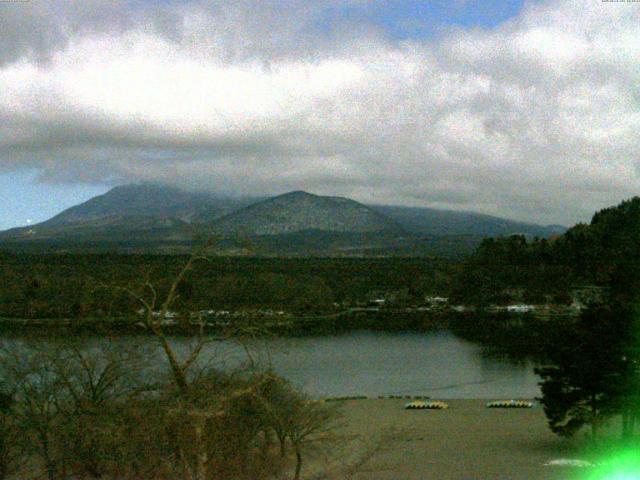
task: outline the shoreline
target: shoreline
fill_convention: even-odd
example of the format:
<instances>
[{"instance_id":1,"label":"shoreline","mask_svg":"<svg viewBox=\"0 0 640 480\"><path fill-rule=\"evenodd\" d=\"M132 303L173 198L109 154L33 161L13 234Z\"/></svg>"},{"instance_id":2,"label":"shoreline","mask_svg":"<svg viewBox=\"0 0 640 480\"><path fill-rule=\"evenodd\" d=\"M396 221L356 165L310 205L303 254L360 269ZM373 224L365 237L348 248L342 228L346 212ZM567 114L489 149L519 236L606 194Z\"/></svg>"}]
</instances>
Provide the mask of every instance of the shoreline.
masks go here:
<instances>
[{"instance_id":1,"label":"shoreline","mask_svg":"<svg viewBox=\"0 0 640 480\"><path fill-rule=\"evenodd\" d=\"M438 479L447 480L469 479L550 480L570 479L575 474L584 474L584 470L565 467L549 467L544 464L562 458L584 458L580 453L581 438L563 439L555 435L548 429L543 410L538 404L533 408L492 409L486 407L486 402L494 399L439 399L449 404L449 408L444 410L404 410L404 399L387 399L345 400L340 407L344 423L340 430L341 434L354 436L363 440L367 447L361 447L361 453L368 448L379 448L353 477L358 480L390 480L400 478L408 480Z\"/></svg>"},{"instance_id":2,"label":"shoreline","mask_svg":"<svg viewBox=\"0 0 640 480\"><path fill-rule=\"evenodd\" d=\"M230 328L251 327L254 336L281 338L329 337L361 331L388 333L431 333L441 331L449 332L461 339L477 344L490 356L510 358L519 361L528 360L543 361L546 353L545 346L549 332L558 329L564 322L563 318L555 317L542 319L522 313L517 316L486 314L480 312L408 315L401 312L386 312L378 315L318 315L302 317L293 317L284 322L266 322L262 319L251 318L234 324L205 325L202 331L207 335L214 335ZM52 337L70 335L93 335L104 336L149 335L148 331L141 325L139 317L96 318L74 319L69 318L47 319L24 319L0 317L0 335ZM183 337L198 334L201 327L190 323L174 323L162 327L167 336Z\"/></svg>"}]
</instances>

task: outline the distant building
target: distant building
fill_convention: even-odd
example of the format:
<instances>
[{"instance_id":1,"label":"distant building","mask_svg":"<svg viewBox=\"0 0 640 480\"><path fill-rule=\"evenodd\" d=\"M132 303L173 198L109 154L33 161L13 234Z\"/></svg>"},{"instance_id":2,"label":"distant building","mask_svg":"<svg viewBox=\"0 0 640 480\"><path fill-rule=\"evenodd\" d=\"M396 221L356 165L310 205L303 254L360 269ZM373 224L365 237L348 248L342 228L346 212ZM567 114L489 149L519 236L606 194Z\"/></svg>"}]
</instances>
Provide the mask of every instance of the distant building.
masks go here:
<instances>
[{"instance_id":1,"label":"distant building","mask_svg":"<svg viewBox=\"0 0 640 480\"><path fill-rule=\"evenodd\" d=\"M385 305L386 301L384 298L377 298L369 301L369 305L372 306L380 307Z\"/></svg>"},{"instance_id":2,"label":"distant building","mask_svg":"<svg viewBox=\"0 0 640 480\"><path fill-rule=\"evenodd\" d=\"M511 305L507 306L505 310L510 313L525 313L530 312L535 310L535 306L531 305L520 304L516 305Z\"/></svg>"},{"instance_id":3,"label":"distant building","mask_svg":"<svg viewBox=\"0 0 640 480\"><path fill-rule=\"evenodd\" d=\"M424 298L426 302L432 304L445 304L449 301L448 297L430 296L428 296Z\"/></svg>"}]
</instances>

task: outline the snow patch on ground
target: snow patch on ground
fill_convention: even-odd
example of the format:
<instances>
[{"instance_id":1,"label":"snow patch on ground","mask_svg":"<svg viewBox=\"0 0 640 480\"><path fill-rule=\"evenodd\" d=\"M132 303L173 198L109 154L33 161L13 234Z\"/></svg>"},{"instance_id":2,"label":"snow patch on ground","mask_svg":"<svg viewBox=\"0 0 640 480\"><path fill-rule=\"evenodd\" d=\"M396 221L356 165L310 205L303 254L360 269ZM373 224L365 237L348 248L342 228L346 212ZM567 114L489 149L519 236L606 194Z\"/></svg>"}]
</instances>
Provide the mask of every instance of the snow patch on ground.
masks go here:
<instances>
[{"instance_id":1,"label":"snow patch on ground","mask_svg":"<svg viewBox=\"0 0 640 480\"><path fill-rule=\"evenodd\" d=\"M588 461L576 459L556 459L548 462L543 465L545 466L549 466L570 467L594 467L595 465Z\"/></svg>"}]
</instances>

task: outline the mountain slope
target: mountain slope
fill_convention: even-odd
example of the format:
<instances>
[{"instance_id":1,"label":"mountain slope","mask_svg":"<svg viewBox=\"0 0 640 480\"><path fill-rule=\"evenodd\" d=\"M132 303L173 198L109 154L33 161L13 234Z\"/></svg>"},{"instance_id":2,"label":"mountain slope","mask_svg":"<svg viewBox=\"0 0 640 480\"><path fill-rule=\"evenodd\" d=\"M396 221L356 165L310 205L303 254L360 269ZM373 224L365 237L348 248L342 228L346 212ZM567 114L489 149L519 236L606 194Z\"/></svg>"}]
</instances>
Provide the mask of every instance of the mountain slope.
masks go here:
<instances>
[{"instance_id":1,"label":"mountain slope","mask_svg":"<svg viewBox=\"0 0 640 480\"><path fill-rule=\"evenodd\" d=\"M0 233L0 239L39 239L86 238L97 239L116 238L123 239L134 238L138 232L149 232L160 229L165 235L168 229L182 229L190 224L198 224L221 217L254 201L250 199L223 198L204 193L193 193L169 187L149 184L118 186L105 193L66 210L46 221L26 227L15 228ZM177 232L172 232L170 236L175 237Z\"/></svg>"},{"instance_id":2,"label":"mountain slope","mask_svg":"<svg viewBox=\"0 0 640 480\"><path fill-rule=\"evenodd\" d=\"M191 193L173 188L155 185L128 185L119 187L65 211L42 223L0 232L0 248L35 252L46 251L105 251L167 252L188 251L195 238L214 234L226 237L220 245L230 253L247 251L241 244L248 239L265 255L428 255L449 252L453 254L469 253L484 237L522 233L526 235L544 237L561 232L562 228L538 226L479 214L393 206L368 206L346 198L315 195L301 191L291 192L264 200L223 198L204 193Z\"/></svg>"},{"instance_id":3,"label":"mountain slope","mask_svg":"<svg viewBox=\"0 0 640 480\"><path fill-rule=\"evenodd\" d=\"M502 236L516 234L545 237L563 233L567 228L557 225L545 226L511 220L493 216L471 212L464 212L445 210L439 210L421 207L385 206L370 206L375 210L388 217L393 219L409 232L422 235L471 235L484 237L489 236Z\"/></svg>"},{"instance_id":4,"label":"mountain slope","mask_svg":"<svg viewBox=\"0 0 640 480\"><path fill-rule=\"evenodd\" d=\"M367 206L346 198L319 196L300 191L294 191L256 203L220 219L212 224L214 231L227 235L279 235L310 230L322 231L363 233L367 232L390 231L402 232L402 228L394 221Z\"/></svg>"},{"instance_id":5,"label":"mountain slope","mask_svg":"<svg viewBox=\"0 0 640 480\"><path fill-rule=\"evenodd\" d=\"M50 226L82 222L93 222L105 219L124 217L138 217L173 218L188 222L199 221L203 218L213 218L224 215L247 203L226 198L218 198L206 193L192 193L174 188L155 185L126 185L115 187L105 194L93 198L79 205L70 208L41 224L41 226Z\"/></svg>"}]
</instances>

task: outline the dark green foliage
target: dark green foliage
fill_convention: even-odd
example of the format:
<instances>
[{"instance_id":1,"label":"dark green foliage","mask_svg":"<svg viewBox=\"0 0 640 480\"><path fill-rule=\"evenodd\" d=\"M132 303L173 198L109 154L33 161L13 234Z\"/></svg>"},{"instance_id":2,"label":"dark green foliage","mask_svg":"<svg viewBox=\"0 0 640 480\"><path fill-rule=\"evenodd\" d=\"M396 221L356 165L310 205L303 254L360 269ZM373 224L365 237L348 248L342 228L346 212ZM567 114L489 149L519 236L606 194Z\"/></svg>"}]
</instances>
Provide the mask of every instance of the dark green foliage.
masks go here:
<instances>
[{"instance_id":1,"label":"dark green foliage","mask_svg":"<svg viewBox=\"0 0 640 480\"><path fill-rule=\"evenodd\" d=\"M567 315L560 315L545 317L529 313L515 315L504 312L481 312L474 312L454 313L450 314L449 328L453 333L462 338L482 345L486 353L499 356L505 356L514 360L529 358L545 361L549 353L555 346L550 344L550 338L558 338L559 334L573 320Z\"/></svg>"},{"instance_id":2,"label":"dark green foliage","mask_svg":"<svg viewBox=\"0 0 640 480\"><path fill-rule=\"evenodd\" d=\"M0 389L0 413L9 412L12 407L14 402L12 393Z\"/></svg>"},{"instance_id":3,"label":"dark green foliage","mask_svg":"<svg viewBox=\"0 0 640 480\"><path fill-rule=\"evenodd\" d=\"M548 352L551 366L535 369L541 377L542 402L552 431L564 436L571 436L585 425L590 425L594 435L604 419L619 411L621 394L627 383L627 340L631 323L629 309L619 305L614 306L601 304L592 306L585 310L574 325L566 325L559 333Z\"/></svg>"},{"instance_id":4,"label":"dark green foliage","mask_svg":"<svg viewBox=\"0 0 640 480\"><path fill-rule=\"evenodd\" d=\"M549 351L550 366L538 371L543 378L542 389L544 406L552 429L562 435L570 435L586 424L590 424L594 434L603 419L613 414L623 413L623 436L631 436L640 405L640 316L637 310L640 288L640 198L636 197L613 207L605 209L595 214L590 225L577 225L556 241L550 251L553 264L569 266L571 282L602 287L602 298L583 312L575 325L567 325Z\"/></svg>"},{"instance_id":5,"label":"dark green foliage","mask_svg":"<svg viewBox=\"0 0 640 480\"><path fill-rule=\"evenodd\" d=\"M268 308L298 313L332 311L334 303L366 301L378 292L405 292L414 301L421 301L425 294L441 291L446 287L448 263L441 261L418 259L321 259L215 258L208 262L199 262L186 281L180 284L175 309L187 312L209 309L237 309ZM25 318L107 318L129 315L139 308L129 294L115 287L141 288L146 278L157 287L161 298L171 280L185 261L185 256L127 255L112 254L96 255L47 255L5 254L0 259L0 317Z\"/></svg>"},{"instance_id":6,"label":"dark green foliage","mask_svg":"<svg viewBox=\"0 0 640 480\"><path fill-rule=\"evenodd\" d=\"M524 236L511 236L502 238L484 240L478 249L463 265L458 274L454 277L451 294L454 301L478 304L505 304L514 302L547 303L553 300L567 300L567 293L576 279L570 265L557 262L553 252L553 244L545 239L535 239L529 242Z\"/></svg>"},{"instance_id":7,"label":"dark green foliage","mask_svg":"<svg viewBox=\"0 0 640 480\"><path fill-rule=\"evenodd\" d=\"M15 403L13 392L6 390L3 385L0 385L0 480L3 480L16 471L21 463L22 455L22 441L23 435L13 416L13 410Z\"/></svg>"},{"instance_id":8,"label":"dark green foliage","mask_svg":"<svg viewBox=\"0 0 640 480\"><path fill-rule=\"evenodd\" d=\"M452 297L458 301L478 304L489 303L507 303L513 301L524 301L534 303L559 300L570 302L569 293L574 286L587 285L606 287L621 293L637 290L640 285L640 276L636 273L640 267L640 197L635 197L616 206L597 212L589 225L578 224L556 238L528 240L520 235L485 240L470 258L464 263L452 284Z\"/></svg>"}]
</instances>

